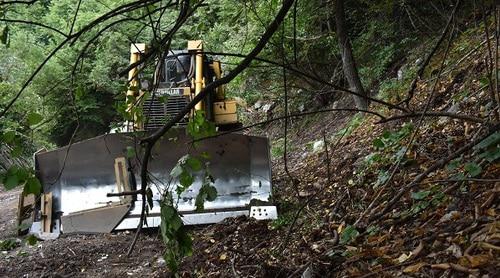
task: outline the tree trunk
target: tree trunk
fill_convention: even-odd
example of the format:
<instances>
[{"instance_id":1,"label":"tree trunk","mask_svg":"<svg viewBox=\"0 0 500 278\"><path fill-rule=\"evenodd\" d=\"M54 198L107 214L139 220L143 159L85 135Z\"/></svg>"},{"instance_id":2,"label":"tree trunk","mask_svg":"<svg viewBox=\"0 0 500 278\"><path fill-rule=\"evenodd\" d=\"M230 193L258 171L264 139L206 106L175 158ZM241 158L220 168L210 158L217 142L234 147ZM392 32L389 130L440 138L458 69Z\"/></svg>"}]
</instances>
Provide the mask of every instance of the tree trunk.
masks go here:
<instances>
[{"instance_id":1,"label":"tree trunk","mask_svg":"<svg viewBox=\"0 0 500 278\"><path fill-rule=\"evenodd\" d=\"M355 61L353 55L352 51L352 47L349 40L346 29L345 17L344 4L344 0L336 0L335 15L336 27L336 31L338 40L341 53L344 74L349 84L350 90L355 92L359 94L359 96L355 95L354 100L357 108L366 110L368 106L367 94L363 88L363 86L359 77Z\"/></svg>"}]
</instances>

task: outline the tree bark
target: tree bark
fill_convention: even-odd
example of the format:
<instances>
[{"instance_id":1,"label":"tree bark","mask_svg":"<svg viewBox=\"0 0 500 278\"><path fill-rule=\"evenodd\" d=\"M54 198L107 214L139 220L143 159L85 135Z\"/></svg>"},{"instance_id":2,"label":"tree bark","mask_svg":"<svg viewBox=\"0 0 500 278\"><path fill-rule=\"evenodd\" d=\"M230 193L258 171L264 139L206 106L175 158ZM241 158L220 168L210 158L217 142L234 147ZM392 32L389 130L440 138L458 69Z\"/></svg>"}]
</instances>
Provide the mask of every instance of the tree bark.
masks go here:
<instances>
[{"instance_id":1,"label":"tree bark","mask_svg":"<svg viewBox=\"0 0 500 278\"><path fill-rule=\"evenodd\" d=\"M352 51L352 47L349 40L346 29L345 17L344 4L344 0L336 0L335 12L336 30L342 61L344 74L348 82L350 89L351 90L362 95L363 96L367 96L360 79L358 73L356 65ZM358 96L353 96L357 108L365 110L368 108L368 99L364 97Z\"/></svg>"}]
</instances>

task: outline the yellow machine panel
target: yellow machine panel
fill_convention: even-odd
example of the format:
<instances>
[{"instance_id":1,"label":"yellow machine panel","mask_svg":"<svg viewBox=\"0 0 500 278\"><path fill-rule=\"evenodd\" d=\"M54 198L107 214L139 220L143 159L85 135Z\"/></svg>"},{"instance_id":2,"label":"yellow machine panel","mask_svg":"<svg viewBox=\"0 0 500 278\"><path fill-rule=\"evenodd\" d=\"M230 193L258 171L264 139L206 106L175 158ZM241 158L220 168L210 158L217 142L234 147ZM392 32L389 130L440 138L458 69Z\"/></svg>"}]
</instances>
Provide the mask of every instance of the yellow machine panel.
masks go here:
<instances>
[{"instance_id":1,"label":"yellow machine panel","mask_svg":"<svg viewBox=\"0 0 500 278\"><path fill-rule=\"evenodd\" d=\"M238 122L237 115L236 110L237 112L237 106L236 101L232 100L228 100L226 101L214 102L213 106L214 114L214 119L216 124L227 124L236 123Z\"/></svg>"}]
</instances>

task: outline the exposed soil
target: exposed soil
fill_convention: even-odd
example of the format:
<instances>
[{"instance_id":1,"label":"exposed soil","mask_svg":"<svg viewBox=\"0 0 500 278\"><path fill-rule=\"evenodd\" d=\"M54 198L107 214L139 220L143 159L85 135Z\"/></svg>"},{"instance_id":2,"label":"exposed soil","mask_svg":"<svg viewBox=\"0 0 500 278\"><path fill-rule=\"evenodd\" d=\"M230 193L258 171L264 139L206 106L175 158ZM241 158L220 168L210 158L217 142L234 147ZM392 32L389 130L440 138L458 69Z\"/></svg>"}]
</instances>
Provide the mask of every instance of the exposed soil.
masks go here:
<instances>
[{"instance_id":1,"label":"exposed soil","mask_svg":"<svg viewBox=\"0 0 500 278\"><path fill-rule=\"evenodd\" d=\"M2 212L0 215L0 239L4 239L9 237L13 237L16 235L16 231L15 226L17 214L18 199L20 192L20 190L5 191L2 185L0 188L0 203L2 208Z\"/></svg>"}]
</instances>

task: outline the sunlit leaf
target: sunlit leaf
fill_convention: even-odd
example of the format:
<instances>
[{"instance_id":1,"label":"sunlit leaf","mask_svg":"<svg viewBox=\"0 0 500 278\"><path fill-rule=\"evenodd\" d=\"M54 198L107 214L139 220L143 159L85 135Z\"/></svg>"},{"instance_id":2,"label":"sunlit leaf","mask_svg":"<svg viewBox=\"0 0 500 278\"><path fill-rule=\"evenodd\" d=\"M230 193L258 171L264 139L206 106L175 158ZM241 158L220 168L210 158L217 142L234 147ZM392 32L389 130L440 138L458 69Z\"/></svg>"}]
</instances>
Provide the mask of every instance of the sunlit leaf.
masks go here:
<instances>
[{"instance_id":1,"label":"sunlit leaf","mask_svg":"<svg viewBox=\"0 0 500 278\"><path fill-rule=\"evenodd\" d=\"M429 196L432 193L429 191L420 191L418 192L412 192L411 194L411 198L415 200L422 200Z\"/></svg>"},{"instance_id":2,"label":"sunlit leaf","mask_svg":"<svg viewBox=\"0 0 500 278\"><path fill-rule=\"evenodd\" d=\"M32 234L28 235L26 238L26 242L31 246L35 245L38 241L38 239Z\"/></svg>"},{"instance_id":3,"label":"sunlit leaf","mask_svg":"<svg viewBox=\"0 0 500 278\"><path fill-rule=\"evenodd\" d=\"M174 178L178 177L183 171L182 166L178 164L171 170L170 175Z\"/></svg>"},{"instance_id":4,"label":"sunlit leaf","mask_svg":"<svg viewBox=\"0 0 500 278\"><path fill-rule=\"evenodd\" d=\"M33 194L37 195L40 194L42 186L41 185L40 181L36 177L32 176L27 179L24 187L23 194L27 195L29 194Z\"/></svg>"},{"instance_id":5,"label":"sunlit leaf","mask_svg":"<svg viewBox=\"0 0 500 278\"><path fill-rule=\"evenodd\" d=\"M194 181L194 177L188 172L187 171L183 171L180 175L179 177L179 181L182 186L182 187L187 188L191 186Z\"/></svg>"},{"instance_id":6,"label":"sunlit leaf","mask_svg":"<svg viewBox=\"0 0 500 278\"><path fill-rule=\"evenodd\" d=\"M153 207L153 193L151 189L152 188L147 188L146 192L146 196L148 204L151 210Z\"/></svg>"},{"instance_id":7,"label":"sunlit leaf","mask_svg":"<svg viewBox=\"0 0 500 278\"><path fill-rule=\"evenodd\" d=\"M202 162L198 159L194 157L190 156L186 161L186 163L192 170L196 172L201 170L203 165L202 166Z\"/></svg>"},{"instance_id":8,"label":"sunlit leaf","mask_svg":"<svg viewBox=\"0 0 500 278\"><path fill-rule=\"evenodd\" d=\"M206 200L209 201L214 201L217 197L217 191L215 187L213 186L207 186L207 187L206 191L205 191L207 195Z\"/></svg>"},{"instance_id":9,"label":"sunlit leaf","mask_svg":"<svg viewBox=\"0 0 500 278\"><path fill-rule=\"evenodd\" d=\"M483 140L475 146L474 145L474 149L484 149L494 144L500 143L500 132L497 131Z\"/></svg>"},{"instance_id":10,"label":"sunlit leaf","mask_svg":"<svg viewBox=\"0 0 500 278\"><path fill-rule=\"evenodd\" d=\"M481 174L482 170L481 166L476 163L472 162L465 164L464 169L466 170L470 177L475 177Z\"/></svg>"},{"instance_id":11,"label":"sunlit leaf","mask_svg":"<svg viewBox=\"0 0 500 278\"><path fill-rule=\"evenodd\" d=\"M359 234L359 233L354 226L348 225L341 234L340 239L340 243L342 244L346 244L352 242Z\"/></svg>"},{"instance_id":12,"label":"sunlit leaf","mask_svg":"<svg viewBox=\"0 0 500 278\"><path fill-rule=\"evenodd\" d=\"M373 143L373 147L374 146L377 148L383 148L385 145L383 141L379 138L375 139L374 139L372 143Z\"/></svg>"},{"instance_id":13,"label":"sunlit leaf","mask_svg":"<svg viewBox=\"0 0 500 278\"><path fill-rule=\"evenodd\" d=\"M133 147L129 146L127 146L126 150L126 154L127 158L134 158L136 154L135 151L135 149Z\"/></svg>"},{"instance_id":14,"label":"sunlit leaf","mask_svg":"<svg viewBox=\"0 0 500 278\"><path fill-rule=\"evenodd\" d=\"M9 130L5 132L4 132L2 137L4 142L8 144L12 143L14 140L16 135L15 131Z\"/></svg>"},{"instance_id":15,"label":"sunlit leaf","mask_svg":"<svg viewBox=\"0 0 500 278\"><path fill-rule=\"evenodd\" d=\"M39 114L35 112L31 112L33 113L29 113L27 117L28 124L29 126L33 126L39 123L43 120L43 117Z\"/></svg>"},{"instance_id":16,"label":"sunlit leaf","mask_svg":"<svg viewBox=\"0 0 500 278\"><path fill-rule=\"evenodd\" d=\"M8 190L10 190L18 186L19 184L19 180L18 176L14 174L15 175L10 175L6 177L4 183L4 187Z\"/></svg>"}]
</instances>

